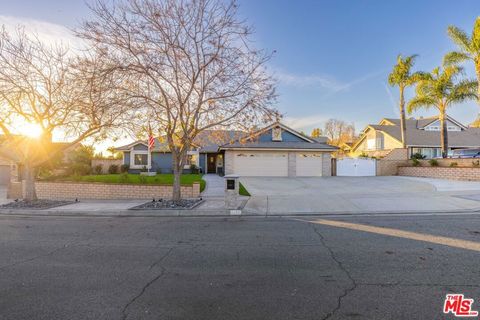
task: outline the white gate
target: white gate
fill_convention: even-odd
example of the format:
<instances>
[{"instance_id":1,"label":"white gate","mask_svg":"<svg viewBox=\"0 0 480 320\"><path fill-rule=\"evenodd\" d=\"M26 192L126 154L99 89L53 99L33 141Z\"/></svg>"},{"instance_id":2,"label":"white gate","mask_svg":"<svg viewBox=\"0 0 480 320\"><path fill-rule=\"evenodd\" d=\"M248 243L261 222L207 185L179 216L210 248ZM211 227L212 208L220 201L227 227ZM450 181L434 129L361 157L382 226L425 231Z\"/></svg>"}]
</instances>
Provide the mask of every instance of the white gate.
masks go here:
<instances>
[{"instance_id":1,"label":"white gate","mask_svg":"<svg viewBox=\"0 0 480 320\"><path fill-rule=\"evenodd\" d=\"M362 158L345 158L341 159L337 159L336 163L337 169L337 176L376 176L376 159Z\"/></svg>"}]
</instances>

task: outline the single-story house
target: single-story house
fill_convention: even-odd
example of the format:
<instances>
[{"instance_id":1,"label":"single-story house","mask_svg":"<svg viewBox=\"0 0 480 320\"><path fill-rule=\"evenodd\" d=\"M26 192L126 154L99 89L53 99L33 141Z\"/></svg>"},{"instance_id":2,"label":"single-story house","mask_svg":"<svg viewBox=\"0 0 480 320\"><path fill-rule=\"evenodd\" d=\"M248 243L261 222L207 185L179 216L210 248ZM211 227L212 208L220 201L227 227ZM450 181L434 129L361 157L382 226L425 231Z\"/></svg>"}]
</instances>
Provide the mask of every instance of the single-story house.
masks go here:
<instances>
[{"instance_id":1,"label":"single-story house","mask_svg":"<svg viewBox=\"0 0 480 320\"><path fill-rule=\"evenodd\" d=\"M368 125L362 132L359 138L351 148L350 155L355 156L362 154L366 154L372 156L380 157L397 148L402 148L400 123L400 119L383 118L378 124ZM406 119L406 145L409 155L419 153L423 155L427 158L434 158L441 157L441 127L438 117L431 117L418 119L412 118ZM465 148L480 148L480 128L469 127L448 116L447 120L448 140L449 150Z\"/></svg>"},{"instance_id":2,"label":"single-story house","mask_svg":"<svg viewBox=\"0 0 480 320\"><path fill-rule=\"evenodd\" d=\"M266 127L249 134L237 131L206 131L201 138L195 140L195 145L188 153L188 163L184 166L187 173L192 164L200 168L203 173L236 174L243 176L331 176L331 152L338 149L326 143L326 138L310 138L290 128L279 122L276 122ZM153 171L168 173L172 172L172 159L171 154L165 142L156 139L153 150L149 153L147 141L139 141L117 148L118 151L123 153L123 163L130 166L130 173L136 173L146 167Z\"/></svg>"}]
</instances>

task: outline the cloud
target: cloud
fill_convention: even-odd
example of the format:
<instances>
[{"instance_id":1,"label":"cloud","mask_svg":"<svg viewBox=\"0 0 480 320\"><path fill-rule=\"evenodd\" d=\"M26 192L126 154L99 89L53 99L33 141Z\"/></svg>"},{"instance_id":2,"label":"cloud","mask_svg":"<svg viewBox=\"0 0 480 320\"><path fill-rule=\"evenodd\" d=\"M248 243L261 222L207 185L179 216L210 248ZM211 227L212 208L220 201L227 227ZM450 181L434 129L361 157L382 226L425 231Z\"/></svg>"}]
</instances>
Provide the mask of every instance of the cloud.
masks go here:
<instances>
[{"instance_id":1,"label":"cloud","mask_svg":"<svg viewBox=\"0 0 480 320\"><path fill-rule=\"evenodd\" d=\"M43 42L50 44L61 43L67 45L73 49L79 49L83 47L83 41L80 39L74 36L73 32L66 27L61 25L39 20L23 17L10 16L0 15L0 26L5 27L6 31L13 35L16 33L19 27L23 27L28 35L35 35Z\"/></svg>"},{"instance_id":2,"label":"cloud","mask_svg":"<svg viewBox=\"0 0 480 320\"><path fill-rule=\"evenodd\" d=\"M396 115L399 115L399 111L397 107L397 104L389 86L388 85L384 83L384 85L385 89L390 101L392 107Z\"/></svg>"},{"instance_id":3,"label":"cloud","mask_svg":"<svg viewBox=\"0 0 480 320\"><path fill-rule=\"evenodd\" d=\"M323 115L310 115L312 116L297 117L293 117L287 116L281 121L288 126L300 131L303 130L307 131L313 128L318 127L323 127L323 125L330 117Z\"/></svg>"},{"instance_id":4,"label":"cloud","mask_svg":"<svg viewBox=\"0 0 480 320\"><path fill-rule=\"evenodd\" d=\"M333 91L337 91L342 89L343 85L337 81L332 77L324 75L300 75L291 73L278 69L274 71L274 75L279 81L282 84L289 86L301 88L305 88L309 87L314 88L322 88L327 89Z\"/></svg>"}]
</instances>

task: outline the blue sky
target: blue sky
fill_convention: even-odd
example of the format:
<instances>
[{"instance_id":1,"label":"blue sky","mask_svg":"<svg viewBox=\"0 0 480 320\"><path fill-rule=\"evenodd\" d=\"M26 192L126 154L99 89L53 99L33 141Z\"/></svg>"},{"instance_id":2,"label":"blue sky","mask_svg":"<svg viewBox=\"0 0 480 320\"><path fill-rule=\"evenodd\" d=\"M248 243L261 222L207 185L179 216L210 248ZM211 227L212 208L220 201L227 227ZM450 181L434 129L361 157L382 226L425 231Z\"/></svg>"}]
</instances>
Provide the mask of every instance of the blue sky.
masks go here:
<instances>
[{"instance_id":1,"label":"blue sky","mask_svg":"<svg viewBox=\"0 0 480 320\"><path fill-rule=\"evenodd\" d=\"M241 15L256 29L255 40L258 47L277 51L269 65L279 81L278 89L279 99L277 107L285 114L285 121L297 129L309 132L314 127L323 127L323 122L329 118L336 118L355 123L358 131L368 123L376 123L383 117L396 117L397 89L387 87L386 78L398 54L420 54L415 67L420 70L430 70L441 63L443 55L454 48L446 33L447 26L452 24L471 32L474 20L480 13L480 0L449 1L445 0L401 1L384 1L340 0L336 1L290 0L239 0ZM41 32L70 39L67 28L75 27L81 19L90 14L83 0L18 0L14 1L0 0L1 9L0 22L8 25L24 23ZM450 114L465 123L471 122L479 109L474 102L452 107ZM427 116L433 114L424 112L415 115ZM467 72L473 77L470 67Z\"/></svg>"}]
</instances>

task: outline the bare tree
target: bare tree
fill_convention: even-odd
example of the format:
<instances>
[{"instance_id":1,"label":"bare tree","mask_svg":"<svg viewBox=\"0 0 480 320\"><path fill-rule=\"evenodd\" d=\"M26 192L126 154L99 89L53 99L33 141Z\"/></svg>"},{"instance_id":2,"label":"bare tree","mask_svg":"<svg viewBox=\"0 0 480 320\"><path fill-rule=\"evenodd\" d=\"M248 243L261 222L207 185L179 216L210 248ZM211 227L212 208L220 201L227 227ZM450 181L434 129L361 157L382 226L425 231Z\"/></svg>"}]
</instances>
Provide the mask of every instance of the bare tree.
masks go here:
<instances>
[{"instance_id":1,"label":"bare tree","mask_svg":"<svg viewBox=\"0 0 480 320\"><path fill-rule=\"evenodd\" d=\"M3 156L23 164L26 183L25 200L36 200L35 183L35 172L37 168L52 159L65 150L89 137L105 134L107 129L115 126L123 115L121 108L122 104L117 101L120 97L113 95L112 89L121 78L104 72L103 60L93 55L79 57L61 45L49 46L41 42L37 37L27 36L22 29L18 29L16 34L10 35L4 29L0 31L0 129L6 138L0 150ZM26 137L20 128L25 124L37 126L42 134L36 139ZM55 144L52 139L54 134L63 135L68 143Z\"/></svg>"},{"instance_id":2,"label":"bare tree","mask_svg":"<svg viewBox=\"0 0 480 320\"><path fill-rule=\"evenodd\" d=\"M353 123L349 124L342 120L334 119L329 119L325 124L323 133L328 137L329 143L337 146L345 142L353 142L355 135L355 128Z\"/></svg>"},{"instance_id":3,"label":"bare tree","mask_svg":"<svg viewBox=\"0 0 480 320\"><path fill-rule=\"evenodd\" d=\"M98 48L109 53L110 61L130 76L137 87L128 89L128 94L140 104L135 114L144 122L151 121L150 125L165 134L172 155L174 177L173 200L180 200L180 179L188 151L196 137L203 131L210 129L245 127L265 121L275 112L270 106L275 97L274 83L265 66L271 55L254 48L250 37L252 30L237 17L237 5L235 1L227 2L220 0L129 0L119 1L111 5L104 1L98 0L90 6L95 19L84 23L78 35L90 41Z\"/></svg>"}]
</instances>

